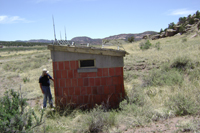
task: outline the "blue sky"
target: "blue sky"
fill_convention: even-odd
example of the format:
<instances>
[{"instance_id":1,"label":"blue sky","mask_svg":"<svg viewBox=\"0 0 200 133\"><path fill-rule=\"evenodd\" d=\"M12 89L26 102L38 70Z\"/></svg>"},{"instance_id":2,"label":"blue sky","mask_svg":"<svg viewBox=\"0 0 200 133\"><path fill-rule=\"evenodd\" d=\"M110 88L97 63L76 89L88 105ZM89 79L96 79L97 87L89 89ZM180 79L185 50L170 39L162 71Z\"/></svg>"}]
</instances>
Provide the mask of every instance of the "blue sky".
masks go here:
<instances>
[{"instance_id":1,"label":"blue sky","mask_svg":"<svg viewBox=\"0 0 200 133\"><path fill-rule=\"evenodd\" d=\"M160 0L92 0L0 0L0 40L7 41L23 40L38 39L48 39L50 40L54 39L52 16L53 15L54 17L56 32L57 39L60 39L60 32L63 40L64 39L65 33L65 26L68 40L78 36L87 36L93 38L102 38L114 35L125 33L140 33L146 31L160 31L160 29L168 27L169 23L173 22L177 23L179 18L195 13L198 9L200 12L200 0L168 0L164 1Z\"/></svg>"}]
</instances>

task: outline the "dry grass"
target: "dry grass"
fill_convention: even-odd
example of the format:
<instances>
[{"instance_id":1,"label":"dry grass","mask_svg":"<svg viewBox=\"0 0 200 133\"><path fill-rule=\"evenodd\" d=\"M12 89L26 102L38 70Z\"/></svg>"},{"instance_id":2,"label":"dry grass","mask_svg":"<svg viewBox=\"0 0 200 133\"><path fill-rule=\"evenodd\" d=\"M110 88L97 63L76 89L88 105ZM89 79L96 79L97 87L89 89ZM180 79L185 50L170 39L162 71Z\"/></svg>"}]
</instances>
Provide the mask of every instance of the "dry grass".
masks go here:
<instances>
[{"instance_id":1,"label":"dry grass","mask_svg":"<svg viewBox=\"0 0 200 133\"><path fill-rule=\"evenodd\" d=\"M102 110L84 111L76 110L64 116L59 114L59 112L53 112L50 110L46 110L46 124L34 131L61 132L89 132L91 124L100 125L102 131L111 131L109 132L121 131L119 125L126 125L125 129L132 128L136 126L143 126L151 122L157 121L161 119L166 119L175 116L175 109L170 108L166 103L172 103L172 106L175 102L171 100L171 99L179 94L187 99L186 100L194 101L195 105L199 105L200 84L199 77L196 73L198 73L200 69L200 37L192 38L190 34L186 36L185 35L172 37L156 40L151 40L152 46L147 50L141 50L139 46L141 41L130 43L123 43L121 49L125 49L129 54L124 57L124 78L125 88L128 96L126 101L123 101L120 106L120 111L115 112L115 111L102 112ZM0 69L1 73L0 78L1 95L7 89L13 88L18 91L21 85L23 92L23 97L30 99L35 99L42 100L42 94L38 82L39 77L43 68L47 68L52 76L52 62L50 58L50 50L33 50L31 51L5 52L1 52L0 63ZM183 72L176 69L173 70L183 75L183 82L180 84L175 84L171 85L167 84L161 85L155 85L145 86L144 81L145 77L149 77L153 70L157 72L161 72L166 69L173 69L169 66L178 60L177 58L184 58L186 57L194 64L194 68L187 68ZM35 110L39 111L40 105L43 103L38 103L32 104L35 105ZM113 43L113 46L104 46L107 48L112 48L116 49L119 47ZM97 111L105 119L102 119L96 115ZM109 126L102 125L100 124L107 122ZM54 95L53 83L51 87L53 95ZM94 123L99 120L101 123ZM194 128L198 130L198 127Z\"/></svg>"}]
</instances>

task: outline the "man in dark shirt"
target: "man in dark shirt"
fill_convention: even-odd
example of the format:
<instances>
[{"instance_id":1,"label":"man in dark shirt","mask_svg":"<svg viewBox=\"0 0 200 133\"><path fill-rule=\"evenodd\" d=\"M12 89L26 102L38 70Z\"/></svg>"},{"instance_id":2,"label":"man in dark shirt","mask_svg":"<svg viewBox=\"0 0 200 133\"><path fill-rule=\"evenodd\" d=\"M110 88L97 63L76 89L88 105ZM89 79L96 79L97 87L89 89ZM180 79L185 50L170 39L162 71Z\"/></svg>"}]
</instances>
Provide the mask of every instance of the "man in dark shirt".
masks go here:
<instances>
[{"instance_id":1,"label":"man in dark shirt","mask_svg":"<svg viewBox=\"0 0 200 133\"><path fill-rule=\"evenodd\" d=\"M46 108L47 98L49 99L49 103L51 108L53 107L52 95L51 93L50 86L50 82L49 78L50 79L53 81L55 80L47 73L50 72L46 70L48 69L43 69L42 74L39 79L39 82L41 90L44 96L43 103L43 108Z\"/></svg>"}]
</instances>

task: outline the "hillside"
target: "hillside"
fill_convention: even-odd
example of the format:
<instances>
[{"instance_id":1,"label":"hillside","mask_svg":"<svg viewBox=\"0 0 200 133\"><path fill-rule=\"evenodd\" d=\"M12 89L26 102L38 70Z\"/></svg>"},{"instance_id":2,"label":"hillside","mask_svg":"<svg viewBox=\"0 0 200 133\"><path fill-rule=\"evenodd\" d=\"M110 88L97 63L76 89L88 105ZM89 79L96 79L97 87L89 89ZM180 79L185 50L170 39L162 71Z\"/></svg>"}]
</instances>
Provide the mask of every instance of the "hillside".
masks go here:
<instances>
[{"instance_id":1,"label":"hillside","mask_svg":"<svg viewBox=\"0 0 200 133\"><path fill-rule=\"evenodd\" d=\"M93 39L89 37L84 36L80 37L75 37L70 40L68 40L71 44L71 42L75 42L75 44L85 44L89 43L95 45L100 45L102 44L102 40L118 40L118 39L122 40L127 41L128 38L134 36L135 40L136 41L141 40L143 37L144 36L152 35L157 33L158 32L150 31L146 31L146 32L134 34L123 34L115 35L100 39ZM19 40L8 42L4 41L0 41L0 45L4 45L5 43L5 45L9 43L10 45L21 44L16 42L31 43L44 43L45 46L47 42L48 43L52 43L53 41L53 40L37 39L33 39L31 40L25 41Z\"/></svg>"},{"instance_id":2,"label":"hillside","mask_svg":"<svg viewBox=\"0 0 200 133\"><path fill-rule=\"evenodd\" d=\"M146 32L135 34L123 34L115 35L107 37L100 39L94 39L87 37L76 37L70 40L71 41L76 43L77 44L86 44L88 43L96 45L101 44L102 44L102 40L120 40L118 39L122 40L127 41L128 38L134 36L135 40L136 41L140 40L144 37L142 36L155 34L158 32L150 31L146 31Z\"/></svg>"},{"instance_id":3,"label":"hillside","mask_svg":"<svg viewBox=\"0 0 200 133\"><path fill-rule=\"evenodd\" d=\"M134 36L136 42L137 41L143 39L143 36L148 35L146 36L155 34L158 32L150 31L146 31L146 32L135 34L122 34L111 36L104 38L105 39L110 40L119 39L126 40L126 42L128 38Z\"/></svg>"},{"instance_id":4,"label":"hillside","mask_svg":"<svg viewBox=\"0 0 200 133\"><path fill-rule=\"evenodd\" d=\"M166 29L164 30L161 28L160 32L154 35L146 35L142 38L145 39L150 39L155 40L161 38L169 37L172 36L185 34L196 33L196 34L192 35L194 36L192 37L197 36L197 32L200 30L200 12L198 11L196 11L196 13L192 15L191 14L186 17L180 17L178 22L176 24L173 22L168 25L168 28L164 28Z\"/></svg>"},{"instance_id":5,"label":"hillside","mask_svg":"<svg viewBox=\"0 0 200 133\"><path fill-rule=\"evenodd\" d=\"M85 44L89 43L92 44L97 45L102 43L102 39L94 39L87 37L77 37L73 38L69 41L74 42L77 44Z\"/></svg>"},{"instance_id":6,"label":"hillside","mask_svg":"<svg viewBox=\"0 0 200 133\"><path fill-rule=\"evenodd\" d=\"M129 43L122 44L123 48L130 54L124 57L124 82L127 95L126 99L122 101L118 110L109 110L103 105L89 111L85 111L77 109L71 111L69 107L63 112L58 110L56 111L47 108L45 112L45 124L33 130L36 132L49 132L58 132L62 133L67 132L145 132L179 132L183 131L196 132L200 130L200 120L198 116L200 108L200 101L199 97L200 93L200 35L198 31L198 36L191 38L194 33L178 36L168 37L156 40L150 40L151 46L147 49L141 49L140 46L147 43L145 40ZM0 68L1 74L0 78L1 94L2 95L4 91L11 88L17 91L21 88L23 97L28 99L29 105L40 115L40 107L42 104L42 94L38 84L38 79L41 74L42 68L47 68L52 76L52 62L49 50L39 49L16 51L8 52L10 51L1 52L0 57ZM117 46L105 46L105 48L112 48L117 49ZM51 83L52 94L54 95L53 83Z\"/></svg>"},{"instance_id":7,"label":"hillside","mask_svg":"<svg viewBox=\"0 0 200 133\"><path fill-rule=\"evenodd\" d=\"M111 40L105 39L110 45L104 45L104 48L111 49L119 49L124 50L129 53L124 57L123 80L126 97L120 101L119 109L110 109L109 98L106 103L102 103L91 110L83 110L81 108L69 108L74 104L70 101L63 110L58 107L53 109L51 108L41 109L43 99L43 95L39 87L38 80L43 68L49 69L49 74L53 76L52 61L50 53L45 46L37 46L21 48L22 47L14 47L6 48L0 52L0 69L1 73L0 78L0 97L2 98L3 94L6 90L13 89L17 92L21 92L21 97L28 99L28 106L24 109L26 117L18 117L15 122L21 118L26 118L28 114L33 114L34 110L39 117L36 121L40 121L43 124L36 127L30 122L36 115L28 121L32 127L28 132L44 132L53 133L57 132L62 133L70 132L77 133L100 133L105 132L116 133L149 132L158 133L156 132L170 133L174 132L181 133L186 132L191 133L200 131L200 43L200 30L197 23L183 34L172 36L167 36L155 39L144 39L130 43L121 39L133 34L123 34L119 36L110 36ZM86 41L92 42L92 39L88 37L81 37L79 38L74 38L74 41L79 41L82 43ZM2 103L5 99L1 99L1 107L0 113L5 116L11 116L3 112L5 107ZM12 124L15 119L11 122L5 120L0 123L2 126L7 121L7 128ZM54 98L55 91L53 82L51 82L51 91ZM5 111L13 113L12 107ZM117 91L117 87L114 87L114 91ZM65 62L63 66L58 68L64 68ZM103 83L100 79L99 84ZM26 113L28 110L32 113ZM14 105L21 103L21 102L13 104ZM118 71L115 68L115 73ZM61 100L67 100L64 98ZM43 119L38 119L43 117Z\"/></svg>"}]
</instances>

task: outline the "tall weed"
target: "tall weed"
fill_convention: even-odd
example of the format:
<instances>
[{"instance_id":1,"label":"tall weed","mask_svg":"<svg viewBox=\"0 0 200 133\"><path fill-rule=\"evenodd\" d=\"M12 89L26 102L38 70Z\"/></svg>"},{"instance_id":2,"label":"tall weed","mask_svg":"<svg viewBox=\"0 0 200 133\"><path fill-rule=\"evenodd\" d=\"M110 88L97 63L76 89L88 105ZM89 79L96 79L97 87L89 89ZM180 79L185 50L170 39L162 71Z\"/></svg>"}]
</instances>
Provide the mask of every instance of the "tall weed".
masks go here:
<instances>
[{"instance_id":1,"label":"tall weed","mask_svg":"<svg viewBox=\"0 0 200 133\"><path fill-rule=\"evenodd\" d=\"M116 118L117 112L113 110L106 112L104 112L103 108L100 106L95 106L97 107L93 109L88 112L87 112L83 115L79 124L80 125L75 125L79 127L77 129L77 127L72 131L75 132L91 132L95 133L100 132L105 132L109 130L112 126L116 126Z\"/></svg>"},{"instance_id":2,"label":"tall weed","mask_svg":"<svg viewBox=\"0 0 200 133\"><path fill-rule=\"evenodd\" d=\"M175 59L174 60L171 64L171 68L175 68L179 70L184 71L188 69L194 69L195 67L195 65L191 59L187 57L178 57Z\"/></svg>"},{"instance_id":3,"label":"tall weed","mask_svg":"<svg viewBox=\"0 0 200 133\"><path fill-rule=\"evenodd\" d=\"M133 87L128 93L128 98L120 103L120 110L121 110L118 120L119 118L119 123L124 123L127 125L131 125L135 127L136 126L142 126L146 124L147 123L151 122L154 114L154 112L152 104L146 99L147 97L144 93L143 89L141 88Z\"/></svg>"},{"instance_id":4,"label":"tall weed","mask_svg":"<svg viewBox=\"0 0 200 133\"><path fill-rule=\"evenodd\" d=\"M143 82L143 86L160 86L167 85L169 86L179 84L177 85L181 85L183 82L184 81L183 74L178 71L177 71L174 69L170 69L169 71L159 70L152 70L147 77L144 77Z\"/></svg>"},{"instance_id":5,"label":"tall weed","mask_svg":"<svg viewBox=\"0 0 200 133\"><path fill-rule=\"evenodd\" d=\"M152 45L148 39L146 42L141 42L139 45L139 46L141 50L145 50L149 49Z\"/></svg>"},{"instance_id":6,"label":"tall weed","mask_svg":"<svg viewBox=\"0 0 200 133\"><path fill-rule=\"evenodd\" d=\"M165 101L167 102L165 103L168 108L174 111L176 115L180 116L187 115L192 115L197 113L200 108L199 109L199 104L189 96L183 94L183 93L180 92L177 94L169 97L169 101Z\"/></svg>"},{"instance_id":7,"label":"tall weed","mask_svg":"<svg viewBox=\"0 0 200 133\"><path fill-rule=\"evenodd\" d=\"M194 71L189 72L189 77L190 75L189 80L191 80L189 81L200 80L200 70L199 69L195 69Z\"/></svg>"}]
</instances>

